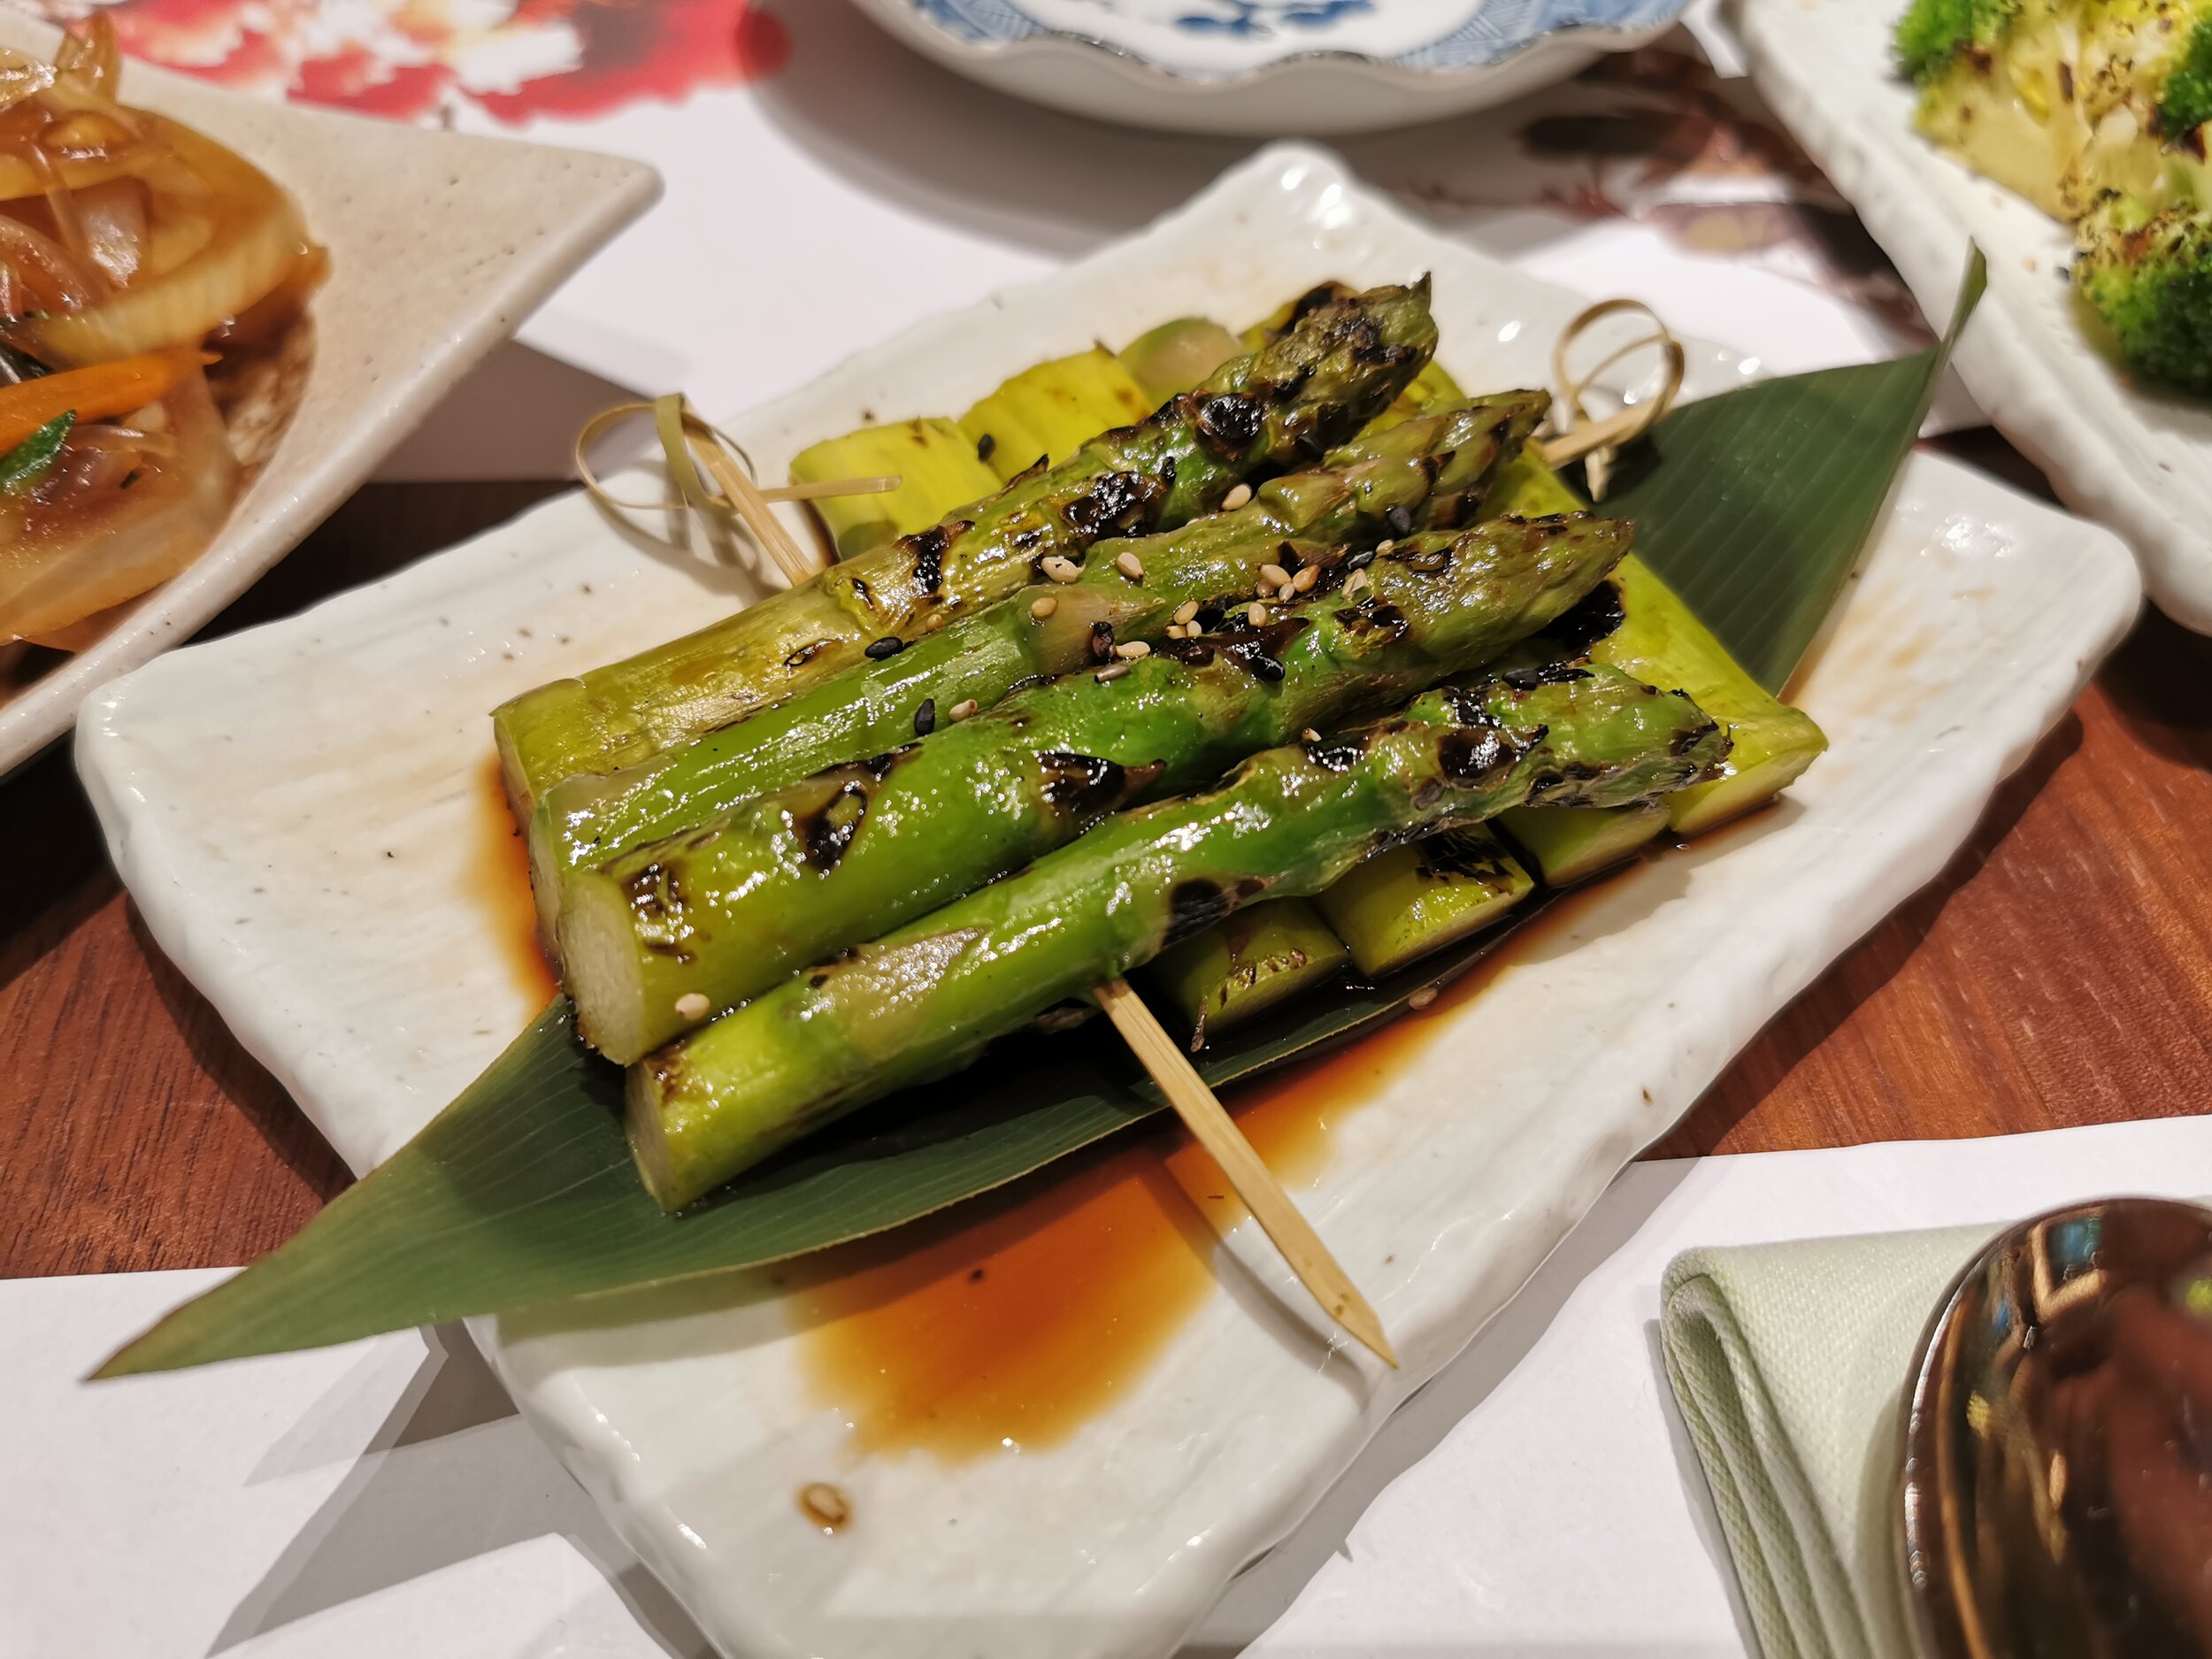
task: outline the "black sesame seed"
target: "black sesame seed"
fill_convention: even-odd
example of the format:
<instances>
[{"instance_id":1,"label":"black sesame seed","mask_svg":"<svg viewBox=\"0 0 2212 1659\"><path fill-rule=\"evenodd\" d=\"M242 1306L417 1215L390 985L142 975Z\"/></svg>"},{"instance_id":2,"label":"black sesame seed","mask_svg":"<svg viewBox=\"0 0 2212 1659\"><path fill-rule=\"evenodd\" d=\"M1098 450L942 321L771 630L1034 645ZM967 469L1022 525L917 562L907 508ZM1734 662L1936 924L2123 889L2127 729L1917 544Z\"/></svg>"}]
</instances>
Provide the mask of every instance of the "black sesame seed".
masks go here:
<instances>
[{"instance_id":1,"label":"black sesame seed","mask_svg":"<svg viewBox=\"0 0 2212 1659\"><path fill-rule=\"evenodd\" d=\"M1367 549L1354 553L1346 559L1344 567L1348 572L1363 569L1372 563L1376 556L1374 549Z\"/></svg>"},{"instance_id":2,"label":"black sesame seed","mask_svg":"<svg viewBox=\"0 0 2212 1659\"><path fill-rule=\"evenodd\" d=\"M899 653L904 648L904 641L895 636L886 636L872 642L865 649L865 654L870 659L881 660L887 659Z\"/></svg>"},{"instance_id":3,"label":"black sesame seed","mask_svg":"<svg viewBox=\"0 0 2212 1659\"><path fill-rule=\"evenodd\" d=\"M931 698L924 701L916 710L913 718L913 730L917 737L926 736L933 733L936 721L936 706L934 699Z\"/></svg>"},{"instance_id":4,"label":"black sesame seed","mask_svg":"<svg viewBox=\"0 0 2212 1659\"><path fill-rule=\"evenodd\" d=\"M995 434L986 431L978 440L976 445L976 454L978 460L987 462L996 447L996 440Z\"/></svg>"},{"instance_id":5,"label":"black sesame seed","mask_svg":"<svg viewBox=\"0 0 2212 1659\"><path fill-rule=\"evenodd\" d=\"M1385 519L1395 535L1403 535L1410 534L1414 526L1414 520L1410 511L1403 505L1394 505L1386 511Z\"/></svg>"}]
</instances>

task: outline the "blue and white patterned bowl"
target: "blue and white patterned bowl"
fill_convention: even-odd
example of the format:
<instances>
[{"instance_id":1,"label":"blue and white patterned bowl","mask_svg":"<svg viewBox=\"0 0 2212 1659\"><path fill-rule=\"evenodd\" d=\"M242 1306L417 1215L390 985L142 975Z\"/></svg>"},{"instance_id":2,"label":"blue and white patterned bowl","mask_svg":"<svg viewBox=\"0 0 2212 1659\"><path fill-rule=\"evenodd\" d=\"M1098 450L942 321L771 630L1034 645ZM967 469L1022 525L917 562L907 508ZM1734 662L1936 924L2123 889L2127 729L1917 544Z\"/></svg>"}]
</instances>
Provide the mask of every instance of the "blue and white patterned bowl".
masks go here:
<instances>
[{"instance_id":1,"label":"blue and white patterned bowl","mask_svg":"<svg viewBox=\"0 0 2212 1659\"><path fill-rule=\"evenodd\" d=\"M1606 52L1631 49L1665 31L1687 0L856 0L895 35L959 73L1007 93L1102 119L1184 130L1237 134L1345 133L1408 124L1496 104L1571 74Z\"/></svg>"}]
</instances>

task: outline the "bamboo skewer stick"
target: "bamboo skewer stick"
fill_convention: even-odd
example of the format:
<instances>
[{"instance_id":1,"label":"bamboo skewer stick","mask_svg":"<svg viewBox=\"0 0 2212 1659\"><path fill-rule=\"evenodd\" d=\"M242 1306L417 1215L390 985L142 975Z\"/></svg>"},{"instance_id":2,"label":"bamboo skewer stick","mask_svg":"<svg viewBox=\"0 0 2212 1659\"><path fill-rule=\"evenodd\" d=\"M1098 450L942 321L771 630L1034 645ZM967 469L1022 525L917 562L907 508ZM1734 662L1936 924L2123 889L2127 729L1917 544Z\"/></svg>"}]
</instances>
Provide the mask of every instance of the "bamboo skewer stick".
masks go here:
<instances>
[{"instance_id":1,"label":"bamboo skewer stick","mask_svg":"<svg viewBox=\"0 0 2212 1659\"><path fill-rule=\"evenodd\" d=\"M795 587L810 580L821 567L821 560L803 551L777 518L758 487L718 441L697 445L697 453L759 545L768 551Z\"/></svg>"},{"instance_id":2,"label":"bamboo skewer stick","mask_svg":"<svg viewBox=\"0 0 2212 1659\"><path fill-rule=\"evenodd\" d=\"M1256 1221L1330 1318L1395 1370L1398 1363L1378 1316L1190 1063L1180 1045L1171 1039L1124 979L1118 978L1094 987L1094 996L1196 1140L1214 1159Z\"/></svg>"}]
</instances>

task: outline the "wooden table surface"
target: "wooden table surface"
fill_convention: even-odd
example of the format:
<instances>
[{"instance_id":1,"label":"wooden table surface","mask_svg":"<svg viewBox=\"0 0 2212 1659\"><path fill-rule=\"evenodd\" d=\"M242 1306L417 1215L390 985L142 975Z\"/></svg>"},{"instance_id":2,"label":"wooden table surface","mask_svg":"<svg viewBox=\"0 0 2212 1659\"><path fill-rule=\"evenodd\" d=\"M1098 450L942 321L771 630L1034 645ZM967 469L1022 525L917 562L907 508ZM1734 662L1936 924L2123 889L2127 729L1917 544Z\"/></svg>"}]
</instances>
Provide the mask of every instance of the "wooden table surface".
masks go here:
<instances>
[{"instance_id":1,"label":"wooden table surface","mask_svg":"<svg viewBox=\"0 0 2212 1659\"><path fill-rule=\"evenodd\" d=\"M1684 1154L1829 1146L1896 1138L1976 1135L2195 1111L2212 1104L2212 646L2150 615L1993 804L1972 841L1942 877L1863 941L1755 1039L1657 1153ZM347 1183L342 1164L150 941L109 864L64 744L0 785L0 850L14 874L0 890L0 1276L99 1272L240 1263L276 1245ZM371 485L213 626L222 632L282 615L507 518L558 485ZM1985 432L1945 446L2031 488L2042 485L2022 459Z\"/></svg>"}]
</instances>

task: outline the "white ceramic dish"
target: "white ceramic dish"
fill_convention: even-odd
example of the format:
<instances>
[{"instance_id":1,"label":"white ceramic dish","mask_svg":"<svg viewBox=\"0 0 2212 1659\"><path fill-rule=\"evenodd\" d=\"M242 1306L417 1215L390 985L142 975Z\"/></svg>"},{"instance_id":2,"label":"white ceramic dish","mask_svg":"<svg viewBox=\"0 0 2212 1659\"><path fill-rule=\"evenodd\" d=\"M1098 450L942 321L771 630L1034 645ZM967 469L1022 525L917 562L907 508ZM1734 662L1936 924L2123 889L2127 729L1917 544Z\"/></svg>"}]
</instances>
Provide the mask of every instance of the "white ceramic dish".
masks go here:
<instances>
[{"instance_id":1,"label":"white ceramic dish","mask_svg":"<svg viewBox=\"0 0 2212 1659\"><path fill-rule=\"evenodd\" d=\"M98 641L0 702L0 776L68 729L87 691L188 637L284 556L365 479L388 449L599 245L650 204L660 188L652 169L625 159L406 127L243 97L134 61L124 72L125 101L171 115L235 149L287 187L331 257L331 275L311 304L317 341L303 396L271 459L238 502L217 541L185 572L152 592ZM58 33L0 5L0 45L50 57Z\"/></svg>"},{"instance_id":2,"label":"white ceramic dish","mask_svg":"<svg viewBox=\"0 0 2212 1659\"><path fill-rule=\"evenodd\" d=\"M1634 49L1666 31L1687 0L856 0L893 34L942 64L998 90L1098 119L1185 131L1246 134L1340 134L1412 124L1490 106L1566 78L1608 52Z\"/></svg>"},{"instance_id":3,"label":"white ceramic dish","mask_svg":"<svg viewBox=\"0 0 2212 1659\"><path fill-rule=\"evenodd\" d=\"M1437 1040L1332 1132L1329 1162L1300 1198L1384 1317L1405 1366L1395 1374L1329 1345L1273 1255L1238 1228L1217 1286L1154 1363L1063 1445L958 1463L864 1449L837 1402L810 1391L787 1308L764 1278L741 1275L685 1299L602 1304L589 1326L481 1321L478 1333L519 1403L633 1545L729 1655L1093 1659L1167 1653L1241 1565L1286 1532L1390 1413L1502 1306L1637 1149L1669 1128L1744 1041L1839 952L1944 865L1996 784L2060 714L2137 611L2139 579L2119 541L1942 459L1917 456L1840 626L1801 688L1835 745L1778 810L1618 881L1446 1022ZM471 1079L536 1010L483 910L491 773L487 710L517 689L651 642L724 602L730 583L625 545L573 496L293 619L167 656L93 698L81 720L78 760L118 864L157 938L357 1169L377 1163ZM1053 277L913 330L730 428L772 472L803 442L860 420L959 407L1018 366L1190 311L1241 320L1325 275L1374 282L1433 270L1446 364L1471 386L1540 382L1554 333L1584 302L1450 242L1361 187L1325 153L1289 145L1266 150L1154 228ZM840 1485L857 1517L833 1539L806 1524L792 1494L817 1479ZM1693 348L1691 388L1708 393L1740 376L1728 353Z\"/></svg>"},{"instance_id":4,"label":"white ceramic dish","mask_svg":"<svg viewBox=\"0 0 2212 1659\"><path fill-rule=\"evenodd\" d=\"M2136 387L2084 336L2066 278L2073 247L2067 229L2018 196L1970 173L1911 130L1915 93L1894 74L1890 37L1901 5L1854 0L1732 0L1732 14L1762 93L1867 224L1932 318L1947 314L1971 239L1989 256L1990 290L1954 358L1960 375L1992 422L2042 467L2069 504L2117 528L2138 552L2153 600L2171 617L2198 632L2212 632L2212 403Z\"/></svg>"}]
</instances>

